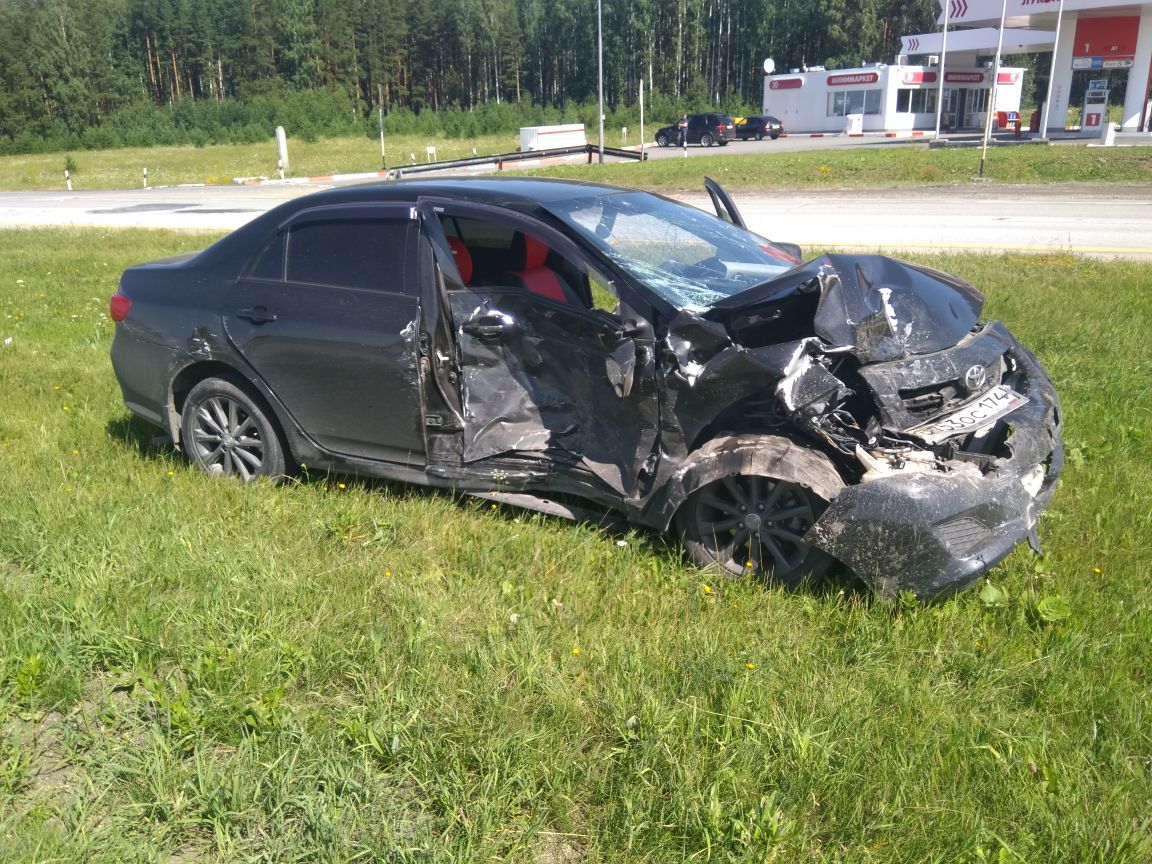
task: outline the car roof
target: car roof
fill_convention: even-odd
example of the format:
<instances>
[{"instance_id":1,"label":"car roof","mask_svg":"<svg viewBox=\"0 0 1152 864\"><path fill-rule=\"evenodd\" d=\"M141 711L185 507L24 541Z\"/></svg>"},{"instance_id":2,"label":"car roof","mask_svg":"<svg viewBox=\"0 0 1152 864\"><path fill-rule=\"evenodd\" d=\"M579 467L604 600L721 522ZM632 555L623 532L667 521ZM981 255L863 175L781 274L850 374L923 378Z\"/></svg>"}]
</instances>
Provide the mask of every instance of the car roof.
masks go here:
<instances>
[{"instance_id":1,"label":"car roof","mask_svg":"<svg viewBox=\"0 0 1152 864\"><path fill-rule=\"evenodd\" d=\"M527 213L539 212L541 205L591 196L621 194L641 191L584 181L527 177L439 177L380 181L336 187L289 200L259 216L218 241L202 253L201 263L238 261L251 254L250 246L259 236L265 236L300 212L319 207L392 202L410 204L422 197L436 197L501 206Z\"/></svg>"},{"instance_id":2,"label":"car roof","mask_svg":"<svg viewBox=\"0 0 1152 864\"><path fill-rule=\"evenodd\" d=\"M308 206L321 206L345 203L363 203L373 201L413 201L421 197L444 197L514 206L518 204L529 205L587 197L593 195L635 191L593 182L548 178L520 177L443 177L439 178L417 178L375 182L339 187L296 199L297 203L306 201Z\"/></svg>"}]
</instances>

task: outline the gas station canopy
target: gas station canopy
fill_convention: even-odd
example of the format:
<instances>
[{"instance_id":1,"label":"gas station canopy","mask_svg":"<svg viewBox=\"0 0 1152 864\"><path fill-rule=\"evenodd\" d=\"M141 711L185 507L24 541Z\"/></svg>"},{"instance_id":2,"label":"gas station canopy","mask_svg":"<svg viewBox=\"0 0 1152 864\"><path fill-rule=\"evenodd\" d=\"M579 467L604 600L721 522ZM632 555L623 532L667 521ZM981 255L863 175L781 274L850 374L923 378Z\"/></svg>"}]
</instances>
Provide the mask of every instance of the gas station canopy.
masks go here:
<instances>
[{"instance_id":1,"label":"gas station canopy","mask_svg":"<svg viewBox=\"0 0 1152 864\"><path fill-rule=\"evenodd\" d=\"M1055 33L1050 31L1005 28L1002 52L1008 54L1051 51L1055 41ZM966 30L949 30L947 48L949 52L960 52L995 53L998 41L998 30L994 28L979 28ZM943 54L943 32L902 36L902 54Z\"/></svg>"}]
</instances>

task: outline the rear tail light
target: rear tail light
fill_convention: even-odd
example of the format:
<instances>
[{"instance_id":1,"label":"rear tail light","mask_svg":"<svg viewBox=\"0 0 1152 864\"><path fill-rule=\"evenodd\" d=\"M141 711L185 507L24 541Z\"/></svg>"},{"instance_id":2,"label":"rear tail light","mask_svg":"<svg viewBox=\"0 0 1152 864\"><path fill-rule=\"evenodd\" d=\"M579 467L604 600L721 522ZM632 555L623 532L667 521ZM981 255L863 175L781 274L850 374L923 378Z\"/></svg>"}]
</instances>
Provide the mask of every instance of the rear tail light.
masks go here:
<instances>
[{"instance_id":1,"label":"rear tail light","mask_svg":"<svg viewBox=\"0 0 1152 864\"><path fill-rule=\"evenodd\" d=\"M127 296L120 293L116 293L111 296L109 303L110 316L114 322L121 322L127 315L131 307L131 300Z\"/></svg>"}]
</instances>

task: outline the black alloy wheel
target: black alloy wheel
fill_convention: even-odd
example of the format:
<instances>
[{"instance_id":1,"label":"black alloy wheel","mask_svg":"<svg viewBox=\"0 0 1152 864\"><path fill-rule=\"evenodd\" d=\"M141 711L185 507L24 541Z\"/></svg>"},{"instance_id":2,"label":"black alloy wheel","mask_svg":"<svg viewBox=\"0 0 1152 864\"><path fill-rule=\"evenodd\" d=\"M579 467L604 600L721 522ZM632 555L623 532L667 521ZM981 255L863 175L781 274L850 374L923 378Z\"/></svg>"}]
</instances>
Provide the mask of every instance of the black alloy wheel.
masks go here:
<instances>
[{"instance_id":1,"label":"black alloy wheel","mask_svg":"<svg viewBox=\"0 0 1152 864\"><path fill-rule=\"evenodd\" d=\"M201 469L214 476L235 477L245 482L261 477L281 477L285 475L286 465L283 445L266 412L254 397L231 381L221 378L209 378L195 385L189 393L184 405L181 420L182 448L190 460Z\"/></svg>"},{"instance_id":2,"label":"black alloy wheel","mask_svg":"<svg viewBox=\"0 0 1152 864\"><path fill-rule=\"evenodd\" d=\"M788 481L757 475L735 475L715 481L694 492L679 511L678 516L686 550L693 562L705 569L717 570L729 576L754 576L793 586L801 584L806 577L816 578L823 574L832 562L831 558L803 541L803 537L827 505L807 488Z\"/></svg>"}]
</instances>

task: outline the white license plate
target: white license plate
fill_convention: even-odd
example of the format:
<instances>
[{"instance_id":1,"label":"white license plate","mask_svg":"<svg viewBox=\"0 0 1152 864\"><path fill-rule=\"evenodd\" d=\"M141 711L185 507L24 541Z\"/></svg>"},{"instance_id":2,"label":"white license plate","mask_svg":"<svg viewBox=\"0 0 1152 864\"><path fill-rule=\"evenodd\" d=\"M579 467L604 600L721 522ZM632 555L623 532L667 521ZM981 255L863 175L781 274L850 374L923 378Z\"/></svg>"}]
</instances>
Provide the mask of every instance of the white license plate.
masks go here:
<instances>
[{"instance_id":1,"label":"white license plate","mask_svg":"<svg viewBox=\"0 0 1152 864\"><path fill-rule=\"evenodd\" d=\"M1003 385L998 385L976 399L966 404L949 415L907 430L911 434L929 443L936 443L954 435L976 431L992 423L1028 402L1026 397Z\"/></svg>"}]
</instances>

